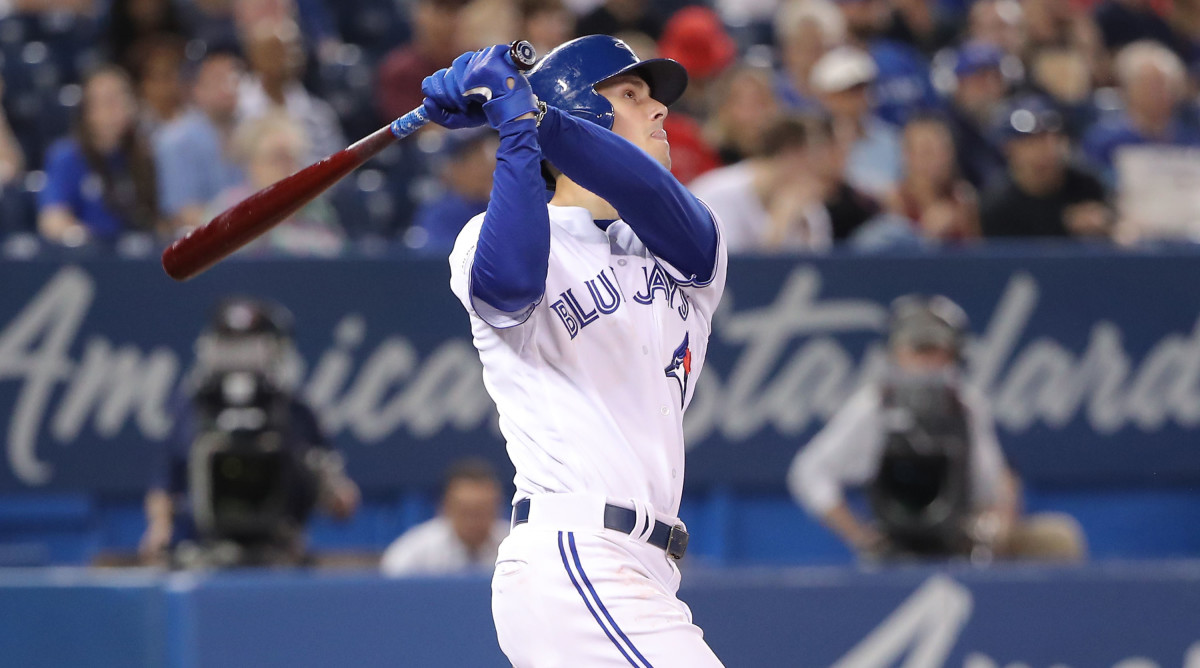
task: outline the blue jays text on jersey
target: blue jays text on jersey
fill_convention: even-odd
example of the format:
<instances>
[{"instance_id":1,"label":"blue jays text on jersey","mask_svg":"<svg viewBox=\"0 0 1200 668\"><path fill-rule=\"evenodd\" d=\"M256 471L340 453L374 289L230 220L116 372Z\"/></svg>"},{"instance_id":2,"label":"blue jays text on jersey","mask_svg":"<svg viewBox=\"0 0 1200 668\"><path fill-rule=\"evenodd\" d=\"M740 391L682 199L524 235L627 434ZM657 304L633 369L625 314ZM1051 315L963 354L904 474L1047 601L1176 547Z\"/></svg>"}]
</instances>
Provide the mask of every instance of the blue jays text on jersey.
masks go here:
<instances>
[{"instance_id":1,"label":"blue jays text on jersey","mask_svg":"<svg viewBox=\"0 0 1200 668\"><path fill-rule=\"evenodd\" d=\"M610 268L584 282L591 303L585 306L574 293L575 288L570 288L558 294L558 299L549 305L573 340L583 328L606 315L614 313L623 301L614 269ZM650 305L658 297L666 298L669 309L674 307L685 322L690 312L690 301L678 282L667 273L660 264L655 263L652 267L642 267L646 286L631 297L637 304Z\"/></svg>"}]
</instances>

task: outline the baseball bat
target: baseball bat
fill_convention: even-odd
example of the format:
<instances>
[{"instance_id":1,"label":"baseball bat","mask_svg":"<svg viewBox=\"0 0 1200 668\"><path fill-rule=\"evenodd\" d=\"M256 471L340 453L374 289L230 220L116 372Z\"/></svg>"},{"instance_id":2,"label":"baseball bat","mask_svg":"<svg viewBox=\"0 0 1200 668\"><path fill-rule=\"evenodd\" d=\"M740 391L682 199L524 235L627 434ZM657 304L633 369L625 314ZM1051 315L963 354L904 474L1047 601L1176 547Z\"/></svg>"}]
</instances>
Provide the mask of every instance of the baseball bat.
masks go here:
<instances>
[{"instance_id":1,"label":"baseball bat","mask_svg":"<svg viewBox=\"0 0 1200 668\"><path fill-rule=\"evenodd\" d=\"M280 223L392 143L415 132L430 120L422 105L351 145L251 195L176 241L163 251L161 262L166 274L177 281L185 281L201 273ZM517 68L527 70L534 64L536 57L532 44L520 39L512 43L508 54Z\"/></svg>"}]
</instances>

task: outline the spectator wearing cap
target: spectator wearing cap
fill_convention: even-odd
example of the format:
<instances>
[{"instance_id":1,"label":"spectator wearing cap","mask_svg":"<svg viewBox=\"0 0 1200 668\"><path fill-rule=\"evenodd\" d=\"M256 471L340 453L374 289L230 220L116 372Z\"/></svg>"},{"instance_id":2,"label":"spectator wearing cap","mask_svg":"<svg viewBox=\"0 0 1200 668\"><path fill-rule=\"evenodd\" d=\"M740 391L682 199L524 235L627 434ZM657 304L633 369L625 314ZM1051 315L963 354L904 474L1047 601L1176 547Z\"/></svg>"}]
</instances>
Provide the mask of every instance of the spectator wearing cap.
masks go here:
<instances>
[{"instance_id":1,"label":"spectator wearing cap","mask_svg":"<svg viewBox=\"0 0 1200 668\"><path fill-rule=\"evenodd\" d=\"M1110 234L1114 217L1104 186L1094 175L1069 163L1067 139L1063 133L1061 116L1044 98L1028 97L1018 100L1001 118L998 129L1008 160L1008 177L987 193L980 208L984 237L1105 237Z\"/></svg>"},{"instance_id":2,"label":"spectator wearing cap","mask_svg":"<svg viewBox=\"0 0 1200 668\"><path fill-rule=\"evenodd\" d=\"M211 52L198 64L191 88L192 108L176 120L164 126L153 140L162 209L176 229L185 230L201 225L205 208L222 190L242 182L243 174L235 158L232 143L238 97L237 90L242 68L240 60L229 52Z\"/></svg>"},{"instance_id":3,"label":"spectator wearing cap","mask_svg":"<svg viewBox=\"0 0 1200 668\"><path fill-rule=\"evenodd\" d=\"M845 175L851 185L875 197L884 196L900 178L901 150L897 131L872 113L869 87L877 79L878 71L870 55L857 47L845 46L830 50L813 68L811 84L822 106L831 117L835 141L848 149Z\"/></svg>"},{"instance_id":4,"label":"spectator wearing cap","mask_svg":"<svg viewBox=\"0 0 1200 668\"><path fill-rule=\"evenodd\" d=\"M709 89L718 76L734 63L737 55L736 45L715 12L705 7L693 6L678 10L666 23L662 36L658 41L658 57L675 59L687 69L689 80L684 96L672 108L671 115L681 111L698 117L704 114Z\"/></svg>"},{"instance_id":5,"label":"spectator wearing cap","mask_svg":"<svg viewBox=\"0 0 1200 668\"><path fill-rule=\"evenodd\" d=\"M496 164L497 135L488 128L477 128L469 130L448 131L441 133L442 144L432 163L441 187L439 195L420 204L415 214L412 227L406 237L408 245L426 252L448 254L462 228L470 219L486 210L492 186L492 177Z\"/></svg>"},{"instance_id":6,"label":"spectator wearing cap","mask_svg":"<svg viewBox=\"0 0 1200 668\"><path fill-rule=\"evenodd\" d=\"M842 44L846 36L846 23L842 14L830 0L795 0L785 3L780 9L775 24L775 34L781 68L776 81L778 97L789 110L802 113L820 112L820 105L811 86L812 69L828 50Z\"/></svg>"},{"instance_id":7,"label":"spectator wearing cap","mask_svg":"<svg viewBox=\"0 0 1200 668\"><path fill-rule=\"evenodd\" d=\"M1006 173L1006 162L1003 152L990 135L991 126L1008 92L1008 84L1001 68L1005 59L1016 57L1006 55L1000 48L984 42L970 42L951 54L952 91L946 120L954 141L958 166L963 177L977 190L982 190Z\"/></svg>"},{"instance_id":8,"label":"spectator wearing cap","mask_svg":"<svg viewBox=\"0 0 1200 668\"><path fill-rule=\"evenodd\" d=\"M425 77L450 64L461 52L459 37L460 15L468 0L417 0L411 7L412 41L393 50L385 56L378 68L375 104L381 119L389 122L422 104L421 83Z\"/></svg>"},{"instance_id":9,"label":"spectator wearing cap","mask_svg":"<svg viewBox=\"0 0 1200 668\"><path fill-rule=\"evenodd\" d=\"M876 77L872 86L873 102L877 116L896 126L902 126L908 116L915 111L938 107L938 99L930 81L928 61L918 52L908 45L883 37L891 21L890 7L887 0L838 0L836 5L844 17L847 29L847 43L869 53L876 66Z\"/></svg>"},{"instance_id":10,"label":"spectator wearing cap","mask_svg":"<svg viewBox=\"0 0 1200 668\"><path fill-rule=\"evenodd\" d=\"M766 132L763 152L757 156L707 173L689 184L689 188L722 220L724 233L730 252L755 252L789 250L825 250L832 243L832 229L829 215L823 204L826 185L815 165L823 154L812 146L813 134L802 117L787 114L774 122ZM817 142L823 141L823 137L816 135Z\"/></svg>"},{"instance_id":11,"label":"spectator wearing cap","mask_svg":"<svg viewBox=\"0 0 1200 668\"><path fill-rule=\"evenodd\" d=\"M688 70L689 84L683 96L674 106L664 122L664 128L670 138L672 158L671 172L683 183L689 182L705 172L720 166L721 160L717 152L704 138L700 120L707 117L713 90L722 74L734 64L737 54L736 45L715 12L704 7L694 6L681 9L670 18L658 43L658 56L677 60Z\"/></svg>"},{"instance_id":12,"label":"spectator wearing cap","mask_svg":"<svg viewBox=\"0 0 1200 668\"><path fill-rule=\"evenodd\" d=\"M1180 121L1178 111L1186 93L1187 83L1183 63L1172 51L1156 42L1142 41L1133 43L1121 50L1116 59L1116 74L1125 107L1116 116L1093 125L1084 136L1082 148L1092 167L1100 171L1110 185L1115 185L1114 161L1121 147L1146 145L1183 146L1200 146L1200 135L1195 128Z\"/></svg>"}]
</instances>

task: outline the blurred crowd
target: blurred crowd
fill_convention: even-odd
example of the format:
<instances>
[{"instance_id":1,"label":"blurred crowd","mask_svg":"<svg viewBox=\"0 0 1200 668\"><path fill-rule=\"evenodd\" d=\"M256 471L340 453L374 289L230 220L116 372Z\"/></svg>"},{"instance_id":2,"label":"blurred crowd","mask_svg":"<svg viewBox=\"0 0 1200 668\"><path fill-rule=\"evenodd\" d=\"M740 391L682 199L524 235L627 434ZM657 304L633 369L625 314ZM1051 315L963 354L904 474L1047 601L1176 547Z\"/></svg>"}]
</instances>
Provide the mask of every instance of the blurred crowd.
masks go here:
<instances>
[{"instance_id":1,"label":"blurred crowd","mask_svg":"<svg viewBox=\"0 0 1200 668\"><path fill-rule=\"evenodd\" d=\"M666 119L676 175L722 216L732 251L823 250L842 243L868 248L965 244L992 237L1077 237L1122 243L1197 236L1200 207L1190 192L1200 169L1200 3L1195 0L718 0L703 4L663 0L0 0L0 242L10 255L50 244L131 251L160 247L238 200L383 125L421 102L420 81L465 50L526 37L542 53L577 34L606 33L622 37L641 57L671 56L687 67L692 83ZM446 132L433 127L385 151L246 252L331 256L355 245L397 245L443 254L464 222L486 207L496 140L491 131Z\"/></svg>"}]
</instances>

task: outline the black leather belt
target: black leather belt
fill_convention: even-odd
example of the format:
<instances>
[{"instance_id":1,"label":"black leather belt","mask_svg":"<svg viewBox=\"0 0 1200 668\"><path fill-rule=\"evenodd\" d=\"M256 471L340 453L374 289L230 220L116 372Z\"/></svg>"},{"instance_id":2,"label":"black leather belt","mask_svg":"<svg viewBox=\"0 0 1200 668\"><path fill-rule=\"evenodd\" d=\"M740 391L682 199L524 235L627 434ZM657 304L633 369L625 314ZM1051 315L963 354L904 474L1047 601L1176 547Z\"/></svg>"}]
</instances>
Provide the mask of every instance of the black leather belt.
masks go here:
<instances>
[{"instance_id":1,"label":"black leather belt","mask_svg":"<svg viewBox=\"0 0 1200 668\"><path fill-rule=\"evenodd\" d=\"M656 520L647 542L665 551L668 556L677 560L682 558L686 552L689 536L681 523L673 526ZM637 525L637 518L634 510L606 503L604 510L604 524L605 528L632 535ZM515 504L512 516L512 527L528 522L531 503L526 497Z\"/></svg>"}]
</instances>

